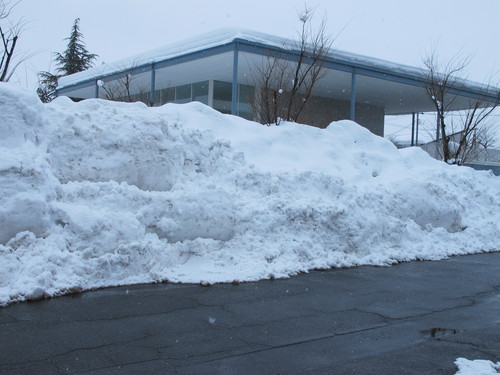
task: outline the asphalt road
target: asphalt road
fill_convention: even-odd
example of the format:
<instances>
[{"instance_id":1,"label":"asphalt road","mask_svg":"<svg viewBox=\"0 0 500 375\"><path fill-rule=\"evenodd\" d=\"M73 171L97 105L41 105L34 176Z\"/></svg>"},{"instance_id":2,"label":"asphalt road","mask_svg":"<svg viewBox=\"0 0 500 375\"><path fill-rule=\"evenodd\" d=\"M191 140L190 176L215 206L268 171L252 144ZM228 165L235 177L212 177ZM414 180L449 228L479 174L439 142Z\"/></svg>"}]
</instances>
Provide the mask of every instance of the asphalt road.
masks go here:
<instances>
[{"instance_id":1,"label":"asphalt road","mask_svg":"<svg viewBox=\"0 0 500 375\"><path fill-rule=\"evenodd\" d=\"M455 374L454 360L459 357L500 361L500 252L470 256L456 257L443 261L406 263L391 267L363 267L312 272L283 280L214 286L158 284L113 288L36 302L16 304L0 310L0 374L256 374Z\"/></svg>"}]
</instances>

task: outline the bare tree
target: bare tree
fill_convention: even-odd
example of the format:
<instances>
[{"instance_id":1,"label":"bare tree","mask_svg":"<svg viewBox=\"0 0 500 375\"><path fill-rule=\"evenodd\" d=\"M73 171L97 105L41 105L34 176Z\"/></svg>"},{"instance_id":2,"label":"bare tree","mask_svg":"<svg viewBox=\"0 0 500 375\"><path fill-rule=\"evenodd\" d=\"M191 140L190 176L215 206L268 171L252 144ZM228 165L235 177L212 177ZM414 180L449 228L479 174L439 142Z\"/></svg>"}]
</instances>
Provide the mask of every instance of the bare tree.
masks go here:
<instances>
[{"instance_id":1,"label":"bare tree","mask_svg":"<svg viewBox=\"0 0 500 375\"><path fill-rule=\"evenodd\" d=\"M131 88L132 76L129 72L122 77L113 81L103 82L102 87L105 93L106 100L117 101L123 101L132 102L132 95L130 89Z\"/></svg>"},{"instance_id":2,"label":"bare tree","mask_svg":"<svg viewBox=\"0 0 500 375\"><path fill-rule=\"evenodd\" d=\"M0 0L0 36L2 44L2 55L0 61L0 82L5 82L9 81L18 65L24 60L22 59L18 60L14 60L14 55L18 40L24 23L21 20L14 23L10 22L8 19L12 10L20 1L14 2L7 0Z\"/></svg>"},{"instance_id":3,"label":"bare tree","mask_svg":"<svg viewBox=\"0 0 500 375\"><path fill-rule=\"evenodd\" d=\"M334 39L326 33L326 19L323 19L318 29L313 29L312 22L314 11L306 7L299 15L301 27L298 33L298 42L286 44L283 48L289 51L296 57L292 61L275 56L267 57L261 66L257 67L253 73L256 90L256 98L252 106L257 118L261 123L270 124L278 124L283 119L289 121L297 121L311 96L313 89L318 81L322 77L324 57L329 53Z\"/></svg>"},{"instance_id":4,"label":"bare tree","mask_svg":"<svg viewBox=\"0 0 500 375\"><path fill-rule=\"evenodd\" d=\"M144 85L140 85L134 82L136 77L131 73L129 72L117 79L106 82L103 82L102 87L105 93L105 96L107 100L115 101L130 102L140 101L150 106L154 105L149 98L149 89ZM135 65L129 70L130 71L134 70Z\"/></svg>"},{"instance_id":5,"label":"bare tree","mask_svg":"<svg viewBox=\"0 0 500 375\"><path fill-rule=\"evenodd\" d=\"M494 128L494 122L489 120L483 124L481 131L476 136L476 138L478 145L485 149L489 149L494 148L498 140L496 138L496 132Z\"/></svg>"},{"instance_id":6,"label":"bare tree","mask_svg":"<svg viewBox=\"0 0 500 375\"><path fill-rule=\"evenodd\" d=\"M489 115L493 112L500 102L500 91L488 84L484 86L483 93L491 97L492 92L496 99L492 102L479 99L472 99L469 109L457 112L452 109L459 95L455 92L465 78L465 70L470 62L470 58L459 58L455 57L448 63L443 65L439 63L435 49L423 60L424 70L426 77L426 90L434 106L436 113L436 139L442 160L450 164L462 164L473 159L477 154L479 146L491 144L491 131L487 131L490 126L487 120Z\"/></svg>"},{"instance_id":7,"label":"bare tree","mask_svg":"<svg viewBox=\"0 0 500 375\"><path fill-rule=\"evenodd\" d=\"M256 67L253 73L256 90L256 97L252 104L253 110L258 120L264 124L278 124L283 115L283 109L286 108L285 103L286 100L283 95L284 92L282 87L286 87L291 80L291 73L286 62L274 57L267 57L261 66Z\"/></svg>"}]
</instances>

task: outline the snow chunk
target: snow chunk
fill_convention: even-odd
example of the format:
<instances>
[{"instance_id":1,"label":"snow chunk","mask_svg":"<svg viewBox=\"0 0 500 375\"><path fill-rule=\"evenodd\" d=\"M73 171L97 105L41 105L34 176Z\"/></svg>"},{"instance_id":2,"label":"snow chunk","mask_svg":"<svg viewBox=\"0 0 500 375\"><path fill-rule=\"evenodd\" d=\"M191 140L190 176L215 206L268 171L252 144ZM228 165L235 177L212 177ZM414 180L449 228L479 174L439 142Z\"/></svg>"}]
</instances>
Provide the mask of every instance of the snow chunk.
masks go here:
<instances>
[{"instance_id":1,"label":"snow chunk","mask_svg":"<svg viewBox=\"0 0 500 375\"><path fill-rule=\"evenodd\" d=\"M500 373L500 362L494 363L490 361L486 360L468 360L464 358L458 358L455 362L455 364L459 370L455 375L495 375Z\"/></svg>"}]
</instances>

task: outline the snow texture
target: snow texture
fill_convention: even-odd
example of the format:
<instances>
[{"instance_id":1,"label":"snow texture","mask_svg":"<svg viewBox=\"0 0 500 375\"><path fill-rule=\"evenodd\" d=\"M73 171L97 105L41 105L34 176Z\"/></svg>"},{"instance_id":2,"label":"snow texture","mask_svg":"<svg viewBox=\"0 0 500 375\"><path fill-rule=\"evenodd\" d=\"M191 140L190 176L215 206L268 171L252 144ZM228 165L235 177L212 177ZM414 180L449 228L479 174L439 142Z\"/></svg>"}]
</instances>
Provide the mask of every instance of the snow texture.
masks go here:
<instances>
[{"instance_id":1,"label":"snow texture","mask_svg":"<svg viewBox=\"0 0 500 375\"><path fill-rule=\"evenodd\" d=\"M364 265L386 265L419 259L442 259L452 255L499 250L500 180L491 173L439 163L417 148L398 150L390 143L349 120L333 123L325 130L291 123L269 127L215 111L199 103L148 108L144 105L91 100L75 103L63 97L45 106L36 96L8 84L0 84L0 305L106 286L165 281L207 283L256 280L273 277L286 277L312 269Z\"/></svg>"},{"instance_id":2,"label":"snow texture","mask_svg":"<svg viewBox=\"0 0 500 375\"><path fill-rule=\"evenodd\" d=\"M500 373L500 362L494 363L490 361L486 360L468 360L464 358L458 358L455 362L455 364L459 370L455 375L495 375Z\"/></svg>"}]
</instances>

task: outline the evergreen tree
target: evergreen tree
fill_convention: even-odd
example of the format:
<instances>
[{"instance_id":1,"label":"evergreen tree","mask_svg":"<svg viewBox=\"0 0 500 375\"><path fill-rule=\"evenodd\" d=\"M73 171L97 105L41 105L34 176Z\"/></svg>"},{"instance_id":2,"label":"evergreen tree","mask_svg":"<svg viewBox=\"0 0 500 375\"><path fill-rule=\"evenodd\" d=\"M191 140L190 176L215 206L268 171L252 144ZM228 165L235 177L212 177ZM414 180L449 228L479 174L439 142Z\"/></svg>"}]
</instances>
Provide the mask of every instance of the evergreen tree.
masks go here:
<instances>
[{"instance_id":1,"label":"evergreen tree","mask_svg":"<svg viewBox=\"0 0 500 375\"><path fill-rule=\"evenodd\" d=\"M79 17L74 22L70 36L64 40L68 40L68 44L67 48L63 54L57 52L55 60L59 65L56 71L63 75L67 75L79 72L88 69L92 67L97 56L96 54L92 54L88 52L83 41L83 36L79 29Z\"/></svg>"},{"instance_id":2,"label":"evergreen tree","mask_svg":"<svg viewBox=\"0 0 500 375\"><path fill-rule=\"evenodd\" d=\"M52 101L56 97L55 93L58 83L59 76L56 75L49 72L38 72L39 81L39 85L36 91L40 99L43 103L47 103Z\"/></svg>"},{"instance_id":3,"label":"evergreen tree","mask_svg":"<svg viewBox=\"0 0 500 375\"><path fill-rule=\"evenodd\" d=\"M79 17L74 22L70 36L64 40L68 40L68 45L64 53L55 53L55 59L58 65L56 70L58 74L53 74L49 72L39 72L39 86L37 92L42 102L46 103L52 101L55 97L55 91L57 87L59 77L79 72L90 68L94 65L94 61L98 56L88 52L83 41L83 36L79 29Z\"/></svg>"}]
</instances>

